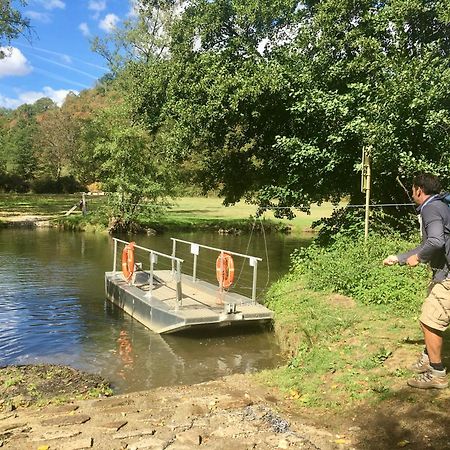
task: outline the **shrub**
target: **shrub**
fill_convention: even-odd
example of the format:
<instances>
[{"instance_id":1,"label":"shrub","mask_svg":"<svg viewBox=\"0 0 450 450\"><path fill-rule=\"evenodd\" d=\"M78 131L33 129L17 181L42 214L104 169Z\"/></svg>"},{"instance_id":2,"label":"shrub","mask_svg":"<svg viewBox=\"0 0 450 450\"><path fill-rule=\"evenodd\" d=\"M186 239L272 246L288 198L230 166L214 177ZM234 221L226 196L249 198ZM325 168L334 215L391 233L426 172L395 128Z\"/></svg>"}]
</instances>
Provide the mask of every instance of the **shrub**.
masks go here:
<instances>
[{"instance_id":1,"label":"shrub","mask_svg":"<svg viewBox=\"0 0 450 450\"><path fill-rule=\"evenodd\" d=\"M7 172L0 172L0 191L10 193L8 192L23 193L29 191L29 185L26 180L19 176L20 175L5 173Z\"/></svg>"},{"instance_id":2,"label":"shrub","mask_svg":"<svg viewBox=\"0 0 450 450\"><path fill-rule=\"evenodd\" d=\"M395 254L410 248L412 244L398 235L385 236L381 235L371 235L366 246L362 237L353 239L347 236L340 236L330 247L321 247L316 243L305 249L299 249L292 254L292 273L304 276L307 287L311 289L331 291L350 296L361 303L366 304L382 305L401 314L409 314L418 310L418 306L423 299L429 278L429 270L424 266L420 266L414 269L404 266L384 267L381 262L388 254Z\"/></svg>"},{"instance_id":3,"label":"shrub","mask_svg":"<svg viewBox=\"0 0 450 450\"><path fill-rule=\"evenodd\" d=\"M58 179L42 178L33 180L30 185L31 191L38 194L51 193L61 193L70 194L84 190L84 186L77 181L73 176L65 176Z\"/></svg>"}]
</instances>

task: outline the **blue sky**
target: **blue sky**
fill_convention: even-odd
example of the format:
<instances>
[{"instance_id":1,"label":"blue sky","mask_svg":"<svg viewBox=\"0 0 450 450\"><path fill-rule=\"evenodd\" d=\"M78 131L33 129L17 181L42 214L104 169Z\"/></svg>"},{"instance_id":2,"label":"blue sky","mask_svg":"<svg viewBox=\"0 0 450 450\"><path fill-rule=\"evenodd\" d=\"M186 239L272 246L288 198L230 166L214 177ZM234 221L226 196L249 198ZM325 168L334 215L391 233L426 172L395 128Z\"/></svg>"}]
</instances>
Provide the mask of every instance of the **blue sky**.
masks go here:
<instances>
[{"instance_id":1,"label":"blue sky","mask_svg":"<svg viewBox=\"0 0 450 450\"><path fill-rule=\"evenodd\" d=\"M124 20L129 18L132 13L132 0L28 0L27 6L19 9L30 19L33 30L31 42L22 37L12 41L9 48L8 57L0 61L0 107L15 108L24 103L32 103L42 97L50 97L60 105L66 96L71 91L77 93L82 90L94 86L97 79L108 72L105 60L91 51L90 41L94 36L105 37ZM19 2L12 2L17 8Z\"/></svg>"}]
</instances>

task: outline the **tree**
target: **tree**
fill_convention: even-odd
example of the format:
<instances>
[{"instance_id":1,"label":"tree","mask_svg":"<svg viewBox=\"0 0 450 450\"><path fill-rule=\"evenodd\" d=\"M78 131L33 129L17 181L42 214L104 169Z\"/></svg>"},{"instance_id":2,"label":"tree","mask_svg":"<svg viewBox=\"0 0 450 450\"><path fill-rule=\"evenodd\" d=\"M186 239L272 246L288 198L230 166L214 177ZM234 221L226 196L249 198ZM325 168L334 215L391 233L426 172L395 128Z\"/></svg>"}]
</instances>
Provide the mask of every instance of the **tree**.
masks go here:
<instances>
[{"instance_id":1,"label":"tree","mask_svg":"<svg viewBox=\"0 0 450 450\"><path fill-rule=\"evenodd\" d=\"M198 164L200 177L205 188L218 187L228 203L245 196L262 207L297 207L307 210L311 203L348 196L354 201L360 201L360 164L362 147L371 146L373 162L373 200L405 202L405 193L395 181L397 177L407 179L417 170L426 169L437 173L448 183L450 179L450 69L448 65L450 46L450 4L441 0L416 1L406 0L374 1L334 0L294 2L246 2L235 0L198 0L191 3L173 29L170 61L163 64L150 64L134 69L136 85L129 93L134 112L150 130L165 128L168 132L167 140L174 143L172 157L191 158ZM270 41L262 56L257 50L265 37ZM289 209L278 209L279 215L290 214Z\"/></svg>"},{"instance_id":2,"label":"tree","mask_svg":"<svg viewBox=\"0 0 450 450\"><path fill-rule=\"evenodd\" d=\"M23 17L20 11L13 6L13 2L23 6L27 5L27 1L23 0L16 2L9 0L0 0L0 45L9 44L11 40L29 31L29 20ZM4 52L0 49L0 59L5 56Z\"/></svg>"},{"instance_id":3,"label":"tree","mask_svg":"<svg viewBox=\"0 0 450 450\"><path fill-rule=\"evenodd\" d=\"M134 3L135 14L125 21L122 27L116 29L106 38L95 37L92 42L92 49L105 58L115 75L131 61L142 61L146 63L167 56L170 42L170 31L183 2L179 0L141 0Z\"/></svg>"},{"instance_id":4,"label":"tree","mask_svg":"<svg viewBox=\"0 0 450 450\"><path fill-rule=\"evenodd\" d=\"M173 171L171 167L158 153L158 142L144 130L129 120L129 111L121 104L101 113L94 119L93 123L97 131L95 143L95 156L99 164L98 174L104 188L109 192L111 227L111 231L131 231L139 214L145 214L146 218L150 217L164 205L167 196L173 195L175 183L172 175Z\"/></svg>"},{"instance_id":5,"label":"tree","mask_svg":"<svg viewBox=\"0 0 450 450\"><path fill-rule=\"evenodd\" d=\"M291 125L287 107L291 101L283 70L275 59L263 57L259 50L264 39L273 39L274 48L292 24L297 2L287 0L278 2L214 1L199 0L190 3L180 19L172 27L170 58L164 61L137 62L129 65L128 69L133 82L127 90L135 120L147 126L151 133L164 133L168 157L175 162L189 161L198 168L197 177L205 189L220 188L226 203L231 203L255 192L267 181L267 174L261 172L261 158L272 150L277 135L286 133Z\"/></svg>"},{"instance_id":6,"label":"tree","mask_svg":"<svg viewBox=\"0 0 450 450\"><path fill-rule=\"evenodd\" d=\"M336 200L348 194L352 201L360 201L360 154L363 146L372 146L373 200L403 203L407 198L395 178L410 179L415 171L423 169L438 173L446 182L450 181L449 153L450 149L450 71L447 63L450 50L449 5L439 1L416 2L397 0L383 3L327 0L323 2L305 2L304 18L293 46L284 52L285 64L291 87L291 96L296 100L291 109L294 126L292 134L278 137L274 150L264 163L284 174L265 187L260 198L269 205L273 198L286 205L308 205L312 202L331 198Z\"/></svg>"},{"instance_id":7,"label":"tree","mask_svg":"<svg viewBox=\"0 0 450 450\"><path fill-rule=\"evenodd\" d=\"M36 143L39 149L38 161L40 172L44 175L56 180L60 178L65 168L68 173L70 170L70 164L74 155L78 152L79 146L79 140L81 125L81 121L75 117L63 108L56 108L50 110L41 118L36 136Z\"/></svg>"}]
</instances>

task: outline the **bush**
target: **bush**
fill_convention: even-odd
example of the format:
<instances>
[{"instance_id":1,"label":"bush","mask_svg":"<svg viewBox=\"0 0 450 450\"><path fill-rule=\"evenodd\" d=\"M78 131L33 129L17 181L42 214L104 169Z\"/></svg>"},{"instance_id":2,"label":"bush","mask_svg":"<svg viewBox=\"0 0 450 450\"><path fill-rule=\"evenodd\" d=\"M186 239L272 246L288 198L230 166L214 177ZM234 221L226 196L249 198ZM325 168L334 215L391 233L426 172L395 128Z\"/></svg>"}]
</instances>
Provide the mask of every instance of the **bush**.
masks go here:
<instances>
[{"instance_id":1,"label":"bush","mask_svg":"<svg viewBox=\"0 0 450 450\"><path fill-rule=\"evenodd\" d=\"M14 174L9 174L4 172L0 172L0 191L8 193L10 192L21 193L26 193L29 189L29 184L23 178L18 175Z\"/></svg>"},{"instance_id":2,"label":"bush","mask_svg":"<svg viewBox=\"0 0 450 450\"><path fill-rule=\"evenodd\" d=\"M383 305L403 315L418 311L418 307L423 299L430 276L429 271L425 266L420 266L414 269L406 266L384 267L381 262L388 254L394 254L411 248L412 244L398 235L383 236L379 235L371 235L366 246L362 237L352 239L347 236L340 236L330 247L322 247L315 243L308 248L295 251L292 256L292 273L304 276L307 287L311 289L331 291L350 296L359 302L364 304Z\"/></svg>"},{"instance_id":3,"label":"bush","mask_svg":"<svg viewBox=\"0 0 450 450\"><path fill-rule=\"evenodd\" d=\"M72 176L65 176L55 180L56 179L46 178L36 179L32 181L30 185L31 191L38 194L51 193L55 194L59 193L70 194L77 192L84 191L85 187L81 184Z\"/></svg>"},{"instance_id":4,"label":"bush","mask_svg":"<svg viewBox=\"0 0 450 450\"><path fill-rule=\"evenodd\" d=\"M364 233L365 209L347 208L336 208L330 217L320 219L320 220L313 222L312 227L320 229L316 240L322 245L329 245L334 242L341 236L353 237L357 236L361 237ZM372 209L370 213L370 228L371 232L382 235L388 234L392 230L396 230L400 236L409 237L417 228L417 217L412 207L408 206L405 211L405 207L393 208L387 211L382 209Z\"/></svg>"}]
</instances>

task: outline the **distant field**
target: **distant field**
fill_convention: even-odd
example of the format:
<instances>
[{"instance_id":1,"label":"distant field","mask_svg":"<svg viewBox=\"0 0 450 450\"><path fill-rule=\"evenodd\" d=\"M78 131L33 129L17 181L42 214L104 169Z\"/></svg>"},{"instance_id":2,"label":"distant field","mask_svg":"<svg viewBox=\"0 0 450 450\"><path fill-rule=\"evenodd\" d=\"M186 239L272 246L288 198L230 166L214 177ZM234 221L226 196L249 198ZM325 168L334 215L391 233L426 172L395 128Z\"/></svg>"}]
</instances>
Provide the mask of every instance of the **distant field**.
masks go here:
<instances>
[{"instance_id":1,"label":"distant field","mask_svg":"<svg viewBox=\"0 0 450 450\"><path fill-rule=\"evenodd\" d=\"M226 207L222 205L222 200L216 197L183 197L175 200L172 207L167 211L165 221L187 219L198 220L199 218L210 219L222 219L233 220L245 219L255 215L256 207L240 202L233 206ZM11 216L26 215L62 215L81 200L81 196L77 194L66 195L62 194L49 194L45 195L31 194L0 194L0 218L6 219ZM309 215L302 212L297 212L297 216L292 221L275 219L272 212L265 212L263 218L282 222L291 225L294 232L299 232L310 227L312 222L322 217L329 217L334 209L330 203L325 203L320 206L313 205ZM88 211L94 211L106 201L106 197L87 196Z\"/></svg>"},{"instance_id":2,"label":"distant field","mask_svg":"<svg viewBox=\"0 0 450 450\"><path fill-rule=\"evenodd\" d=\"M240 202L233 206L226 207L222 205L221 199L214 197L183 197L176 200L174 207L169 211L168 216L192 218L203 216L209 218L236 219L243 219L255 215L256 211L255 206ZM320 206L312 205L310 214L296 211L296 217L292 220L282 219L275 219L272 212L267 212L262 216L263 218L282 222L291 225L294 232L300 232L310 227L312 222L324 217L328 217L332 214L333 208L332 203L325 203Z\"/></svg>"}]
</instances>

